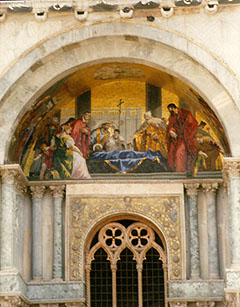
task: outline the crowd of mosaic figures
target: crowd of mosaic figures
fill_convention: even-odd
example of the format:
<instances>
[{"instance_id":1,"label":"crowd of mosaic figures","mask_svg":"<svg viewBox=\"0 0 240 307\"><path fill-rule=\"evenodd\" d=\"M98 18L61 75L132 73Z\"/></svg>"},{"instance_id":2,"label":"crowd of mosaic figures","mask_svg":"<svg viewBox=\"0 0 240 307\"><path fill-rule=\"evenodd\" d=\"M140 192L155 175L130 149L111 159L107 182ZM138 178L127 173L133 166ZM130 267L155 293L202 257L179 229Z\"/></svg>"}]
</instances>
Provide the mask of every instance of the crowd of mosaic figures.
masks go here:
<instances>
[{"instance_id":1,"label":"crowd of mosaic figures","mask_svg":"<svg viewBox=\"0 0 240 307\"><path fill-rule=\"evenodd\" d=\"M222 166L222 162L223 150L219 143L210 134L209 130L205 122L198 122L190 111L179 107L172 103L168 105L169 117L168 119L152 117L150 110L144 114L144 121L139 128L129 140L124 140L118 127L115 127L113 122L106 122L102 124L97 128L91 131L89 124L91 117L91 113L87 111L79 119L71 118L66 122L60 125L57 117L52 118L51 123L46 126L41 135L34 143L34 155L30 170L30 176L40 179L91 179L87 166L86 161L93 152L120 150L133 150L139 152L145 152L150 149L154 152L159 151L166 160L171 171L187 173L195 177L198 171L210 171L221 170Z\"/></svg>"}]
</instances>

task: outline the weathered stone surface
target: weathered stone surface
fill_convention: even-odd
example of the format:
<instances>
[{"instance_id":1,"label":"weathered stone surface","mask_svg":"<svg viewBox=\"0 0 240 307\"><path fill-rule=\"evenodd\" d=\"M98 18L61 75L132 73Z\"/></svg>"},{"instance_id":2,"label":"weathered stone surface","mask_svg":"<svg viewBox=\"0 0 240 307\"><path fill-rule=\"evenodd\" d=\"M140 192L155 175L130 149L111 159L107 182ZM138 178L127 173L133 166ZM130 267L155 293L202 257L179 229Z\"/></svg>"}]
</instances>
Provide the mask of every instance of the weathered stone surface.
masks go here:
<instances>
[{"instance_id":1,"label":"weathered stone surface","mask_svg":"<svg viewBox=\"0 0 240 307\"><path fill-rule=\"evenodd\" d=\"M179 283L171 282L169 284L169 297L172 298L200 298L198 297L205 298L203 297L212 298L210 297L218 298L216 297L223 298L224 282L222 281L215 281L217 282L209 281L205 281L185 282L184 281Z\"/></svg>"},{"instance_id":2,"label":"weathered stone surface","mask_svg":"<svg viewBox=\"0 0 240 307\"><path fill-rule=\"evenodd\" d=\"M63 282L65 283L53 284L49 283L45 284L32 284L28 285L27 294L28 299L33 300L44 300L57 299L61 300L68 299L77 299L84 298L84 284L80 282L78 283L67 283Z\"/></svg>"}]
</instances>

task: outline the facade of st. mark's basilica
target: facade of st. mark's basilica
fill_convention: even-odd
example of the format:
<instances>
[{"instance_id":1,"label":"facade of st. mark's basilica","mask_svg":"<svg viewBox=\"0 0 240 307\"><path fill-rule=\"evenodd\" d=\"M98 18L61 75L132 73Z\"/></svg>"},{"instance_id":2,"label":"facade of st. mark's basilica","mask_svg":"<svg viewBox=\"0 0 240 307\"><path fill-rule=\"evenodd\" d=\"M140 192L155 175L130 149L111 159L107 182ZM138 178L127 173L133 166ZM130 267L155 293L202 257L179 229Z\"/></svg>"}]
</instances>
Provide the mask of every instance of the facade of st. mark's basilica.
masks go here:
<instances>
[{"instance_id":1,"label":"facade of st. mark's basilica","mask_svg":"<svg viewBox=\"0 0 240 307\"><path fill-rule=\"evenodd\" d=\"M223 0L213 1L181 0L141 1L127 0L27 1L0 1L0 130L1 134L0 159L1 188L0 203L0 306L68 307L72 306L137 307L201 307L240 306L240 80L239 52L240 2Z\"/></svg>"}]
</instances>

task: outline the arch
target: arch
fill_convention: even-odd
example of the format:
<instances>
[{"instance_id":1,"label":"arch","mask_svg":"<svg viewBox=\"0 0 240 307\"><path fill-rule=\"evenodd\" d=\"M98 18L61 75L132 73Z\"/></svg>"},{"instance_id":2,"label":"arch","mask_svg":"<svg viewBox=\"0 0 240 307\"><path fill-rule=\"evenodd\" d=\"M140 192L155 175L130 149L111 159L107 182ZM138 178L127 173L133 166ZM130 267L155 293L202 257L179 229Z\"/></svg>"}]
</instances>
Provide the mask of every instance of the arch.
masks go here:
<instances>
[{"instance_id":1,"label":"arch","mask_svg":"<svg viewBox=\"0 0 240 307\"><path fill-rule=\"evenodd\" d=\"M168 73L180 79L202 95L219 119L226 133L233 156L238 156L240 151L240 145L238 141L238 133L240 126L239 98L240 86L238 81L230 70L211 54L186 38L174 32L169 32L162 28L150 28L145 25L136 25L125 23L106 23L93 25L83 28L74 29L58 35L44 42L18 60L1 79L0 96L1 101L0 118L2 125L0 129L2 140L2 145L0 150L1 164L5 161L12 135L20 119L36 98L40 96L46 89L64 77L84 67L98 63L111 62L122 62L141 63ZM9 117L4 118L8 111Z\"/></svg>"},{"instance_id":2,"label":"arch","mask_svg":"<svg viewBox=\"0 0 240 307\"><path fill-rule=\"evenodd\" d=\"M96 233L98 242L95 242L91 248L86 250L86 266L85 264L87 279L88 305L91 305L91 299L95 297L90 293L91 283L90 273L92 264L95 258L95 254L100 250L103 250L111 264L112 276L113 306L116 306L117 298L121 293L121 289L117 289L118 281L125 280L126 276L121 274L121 269L122 259L121 255L123 254L130 258L127 263L132 262L131 270L127 270L127 274L135 271L135 282L133 283L138 285L136 292L135 285L132 294L134 294L135 302L142 306L143 298L143 269L144 265L147 261L147 253L153 249L157 254L157 262L161 261L160 271L161 287L163 290L164 295L158 295L157 300L163 301L167 296L167 260L166 253L157 242L156 233L150 226L144 223L126 220L123 218L115 222L111 222L107 223L101 227L100 231ZM159 286L158 282L155 284L156 281L152 278L151 285ZM128 293L127 287L124 293ZM126 255L125 251L130 251ZM153 268L151 265L151 271Z\"/></svg>"}]
</instances>

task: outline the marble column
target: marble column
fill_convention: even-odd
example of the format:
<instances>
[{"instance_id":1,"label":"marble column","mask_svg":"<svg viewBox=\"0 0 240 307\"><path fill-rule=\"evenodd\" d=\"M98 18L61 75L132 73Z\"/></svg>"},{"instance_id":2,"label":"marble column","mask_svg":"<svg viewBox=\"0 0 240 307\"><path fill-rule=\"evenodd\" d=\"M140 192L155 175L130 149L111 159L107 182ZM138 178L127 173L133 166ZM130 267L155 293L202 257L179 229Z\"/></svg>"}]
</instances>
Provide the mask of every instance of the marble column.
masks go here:
<instances>
[{"instance_id":1,"label":"marble column","mask_svg":"<svg viewBox=\"0 0 240 307\"><path fill-rule=\"evenodd\" d=\"M240 222L240 165L240 159L230 158L224 158L224 168L223 173L224 181L227 186L228 190L229 206L229 213L230 217L229 221L231 226L231 267L234 268L240 269L240 226L239 228Z\"/></svg>"},{"instance_id":2,"label":"marble column","mask_svg":"<svg viewBox=\"0 0 240 307\"><path fill-rule=\"evenodd\" d=\"M15 183L16 189L16 222L17 220L15 231L15 237L17 241L15 253L17 256L16 263L17 261L17 266L20 272L23 273L23 268L24 248L24 199L27 191L27 187L21 182L21 178L18 178L17 182Z\"/></svg>"},{"instance_id":3,"label":"marble column","mask_svg":"<svg viewBox=\"0 0 240 307\"><path fill-rule=\"evenodd\" d=\"M206 230L208 234L208 278L213 279L219 278L220 277L219 270L219 263L218 246L217 223L216 197L216 192L218 187L218 183L203 183L202 186L204 194L205 194L207 206L207 228Z\"/></svg>"},{"instance_id":4,"label":"marble column","mask_svg":"<svg viewBox=\"0 0 240 307\"><path fill-rule=\"evenodd\" d=\"M50 189L52 193L53 197L53 207L54 205L53 222L53 279L61 281L63 277L63 214L62 210L63 204L63 200L65 188L64 184L60 186L50 186Z\"/></svg>"},{"instance_id":5,"label":"marble column","mask_svg":"<svg viewBox=\"0 0 240 307\"><path fill-rule=\"evenodd\" d=\"M34 186L30 186L30 190L32 195L32 274L33 280L39 281L42 280L43 274L43 269L42 246L42 199L46 188L42 185L38 185Z\"/></svg>"},{"instance_id":6,"label":"marble column","mask_svg":"<svg viewBox=\"0 0 240 307\"><path fill-rule=\"evenodd\" d=\"M189 242L190 272L190 279L199 279L200 277L200 261L199 244L198 221L198 192L199 184L195 183L193 184L185 184L185 186L187 194L187 212L188 216L189 232Z\"/></svg>"},{"instance_id":7,"label":"marble column","mask_svg":"<svg viewBox=\"0 0 240 307\"><path fill-rule=\"evenodd\" d=\"M14 218L15 214L16 198L15 188L14 186L15 178L17 174L17 170L2 169L1 172L2 182L1 189L2 187L1 206L1 211L0 234L0 264L1 270L14 270L15 265L14 261L15 231L14 232L15 226L15 222Z\"/></svg>"}]
</instances>

